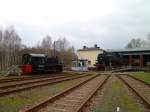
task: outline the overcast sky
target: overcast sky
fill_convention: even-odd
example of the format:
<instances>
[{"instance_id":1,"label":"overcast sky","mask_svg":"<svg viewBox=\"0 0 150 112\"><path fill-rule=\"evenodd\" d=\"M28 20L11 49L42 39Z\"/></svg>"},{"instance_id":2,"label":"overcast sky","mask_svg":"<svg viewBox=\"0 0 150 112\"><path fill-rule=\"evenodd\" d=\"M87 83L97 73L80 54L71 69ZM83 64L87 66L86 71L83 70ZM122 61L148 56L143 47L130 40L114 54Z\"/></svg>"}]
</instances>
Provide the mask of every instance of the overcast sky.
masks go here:
<instances>
[{"instance_id":1,"label":"overcast sky","mask_svg":"<svg viewBox=\"0 0 150 112\"><path fill-rule=\"evenodd\" d=\"M96 43L102 48L108 49L109 48L122 48L128 43L131 38L145 38L150 31L150 0L0 0L0 26L5 28L11 25L15 25L15 28L25 44L30 46L34 45L45 36L50 35L54 41L60 37L65 37L69 40L71 44L75 46L77 49L82 47L83 45L92 46Z\"/></svg>"}]
</instances>

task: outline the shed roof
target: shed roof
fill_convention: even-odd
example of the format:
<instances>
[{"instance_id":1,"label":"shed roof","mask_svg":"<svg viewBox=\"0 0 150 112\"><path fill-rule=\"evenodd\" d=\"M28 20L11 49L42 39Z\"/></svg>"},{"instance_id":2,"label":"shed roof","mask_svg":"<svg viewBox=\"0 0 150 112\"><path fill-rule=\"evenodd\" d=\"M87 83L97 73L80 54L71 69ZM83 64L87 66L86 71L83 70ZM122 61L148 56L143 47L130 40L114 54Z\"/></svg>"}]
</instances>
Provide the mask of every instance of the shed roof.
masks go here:
<instances>
[{"instance_id":1,"label":"shed roof","mask_svg":"<svg viewBox=\"0 0 150 112\"><path fill-rule=\"evenodd\" d=\"M150 51L150 48L127 48L123 49L108 49L104 51L111 52L137 52Z\"/></svg>"},{"instance_id":2,"label":"shed roof","mask_svg":"<svg viewBox=\"0 0 150 112\"><path fill-rule=\"evenodd\" d=\"M127 49L109 49L105 50L106 52L117 53L122 53L124 55L142 55L140 54L144 55L142 54L147 55L149 55L150 53L150 48L129 48Z\"/></svg>"}]
</instances>

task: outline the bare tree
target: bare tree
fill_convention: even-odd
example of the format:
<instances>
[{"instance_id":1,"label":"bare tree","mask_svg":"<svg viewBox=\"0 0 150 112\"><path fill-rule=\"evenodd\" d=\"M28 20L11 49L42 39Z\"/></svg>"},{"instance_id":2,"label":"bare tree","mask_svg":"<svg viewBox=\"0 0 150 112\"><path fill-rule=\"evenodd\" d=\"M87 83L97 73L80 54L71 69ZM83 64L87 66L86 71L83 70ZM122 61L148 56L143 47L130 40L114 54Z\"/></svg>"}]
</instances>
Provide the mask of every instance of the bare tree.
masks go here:
<instances>
[{"instance_id":1,"label":"bare tree","mask_svg":"<svg viewBox=\"0 0 150 112\"><path fill-rule=\"evenodd\" d=\"M127 44L126 48L141 48L142 44L141 39L139 38L137 39L133 39Z\"/></svg>"},{"instance_id":2,"label":"bare tree","mask_svg":"<svg viewBox=\"0 0 150 112\"><path fill-rule=\"evenodd\" d=\"M147 34L147 39L143 39L139 38L135 39L133 38L126 46L126 48L150 48L150 33Z\"/></svg>"},{"instance_id":3,"label":"bare tree","mask_svg":"<svg viewBox=\"0 0 150 112\"><path fill-rule=\"evenodd\" d=\"M139 38L135 39L133 39L127 44L126 48L150 48L150 43L149 39L145 40L143 40Z\"/></svg>"},{"instance_id":4,"label":"bare tree","mask_svg":"<svg viewBox=\"0 0 150 112\"><path fill-rule=\"evenodd\" d=\"M0 30L0 71L2 68L2 53L3 55L2 48L2 42L3 36L2 38L3 34L2 30Z\"/></svg>"},{"instance_id":5,"label":"bare tree","mask_svg":"<svg viewBox=\"0 0 150 112\"><path fill-rule=\"evenodd\" d=\"M0 31L0 55L1 53L0 58L0 69L5 69L11 66L12 65L18 64L20 63L20 59L18 58L20 58L19 53L21 49L21 39L12 26L3 31Z\"/></svg>"},{"instance_id":6,"label":"bare tree","mask_svg":"<svg viewBox=\"0 0 150 112\"><path fill-rule=\"evenodd\" d=\"M150 49L150 33L148 33L147 38L147 45Z\"/></svg>"},{"instance_id":7,"label":"bare tree","mask_svg":"<svg viewBox=\"0 0 150 112\"><path fill-rule=\"evenodd\" d=\"M70 44L66 38L60 38L55 42L55 46L57 53L56 55L59 57L64 65L65 66L70 66L73 58L74 58L75 54L74 47L70 46Z\"/></svg>"},{"instance_id":8,"label":"bare tree","mask_svg":"<svg viewBox=\"0 0 150 112\"><path fill-rule=\"evenodd\" d=\"M43 37L42 44L43 49L44 48L51 49L52 45L52 40L50 36L48 34L44 39Z\"/></svg>"},{"instance_id":9,"label":"bare tree","mask_svg":"<svg viewBox=\"0 0 150 112\"><path fill-rule=\"evenodd\" d=\"M31 47L31 48L22 44L20 36L18 35L13 26L11 26L6 29L2 30L0 30L0 70L4 70L8 68L13 65L20 64L21 64L21 60L22 54L27 53L47 53L49 57L54 56L53 54L54 50L54 43L55 43L56 53L57 57L59 57L65 66L69 66L70 65L72 60L75 56L75 54L74 47L70 46L70 44L66 38L60 38L54 42L52 42L52 38L48 35L44 38L43 38L42 42L38 42L36 46Z\"/></svg>"},{"instance_id":10,"label":"bare tree","mask_svg":"<svg viewBox=\"0 0 150 112\"><path fill-rule=\"evenodd\" d=\"M66 38L60 38L56 41L55 42L55 47L57 51L63 51L69 48L70 47L69 44L70 44Z\"/></svg>"},{"instance_id":11,"label":"bare tree","mask_svg":"<svg viewBox=\"0 0 150 112\"><path fill-rule=\"evenodd\" d=\"M51 56L52 42L52 40L50 36L48 35L44 38L43 39L41 45L44 50L45 48L45 52L50 56Z\"/></svg>"}]
</instances>

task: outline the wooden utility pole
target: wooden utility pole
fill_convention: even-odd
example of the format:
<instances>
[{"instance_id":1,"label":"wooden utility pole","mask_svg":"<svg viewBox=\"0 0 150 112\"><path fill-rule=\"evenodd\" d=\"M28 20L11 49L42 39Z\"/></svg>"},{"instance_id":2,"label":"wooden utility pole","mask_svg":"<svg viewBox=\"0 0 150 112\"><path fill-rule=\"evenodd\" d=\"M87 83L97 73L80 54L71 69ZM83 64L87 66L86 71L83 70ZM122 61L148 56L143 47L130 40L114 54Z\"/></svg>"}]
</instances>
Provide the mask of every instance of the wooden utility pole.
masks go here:
<instances>
[{"instance_id":1,"label":"wooden utility pole","mask_svg":"<svg viewBox=\"0 0 150 112\"><path fill-rule=\"evenodd\" d=\"M54 54L54 57L56 57L56 51L55 44L55 40L54 43L54 50L53 48L54 52L53 50Z\"/></svg>"}]
</instances>

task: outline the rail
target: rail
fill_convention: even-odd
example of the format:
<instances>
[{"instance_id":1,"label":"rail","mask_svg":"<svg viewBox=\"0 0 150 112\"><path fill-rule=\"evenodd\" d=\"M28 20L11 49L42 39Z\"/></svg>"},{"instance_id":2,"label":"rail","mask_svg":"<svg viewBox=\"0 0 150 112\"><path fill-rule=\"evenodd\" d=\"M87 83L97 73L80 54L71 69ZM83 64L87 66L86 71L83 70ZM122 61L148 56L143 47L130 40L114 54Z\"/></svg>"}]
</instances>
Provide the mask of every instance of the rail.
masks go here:
<instances>
[{"instance_id":1,"label":"rail","mask_svg":"<svg viewBox=\"0 0 150 112\"><path fill-rule=\"evenodd\" d=\"M20 87L17 86L16 88L12 88L4 90L1 89L0 92L0 96L3 96L8 95L13 93L18 92L29 89L34 88L45 86L51 84L57 83L70 80L77 79L83 77L89 76L89 74L87 75L82 75L74 76L70 76L62 78L62 77L56 79L56 77L54 80L50 79L48 81L44 81L40 83L33 84L31 85L32 84L28 85L24 85L23 87L21 86L22 87L18 86Z\"/></svg>"},{"instance_id":2,"label":"rail","mask_svg":"<svg viewBox=\"0 0 150 112\"><path fill-rule=\"evenodd\" d=\"M127 85L127 87L129 87L142 101L148 107L148 109L150 109L150 102L138 90L136 90L136 88L135 88L130 84L124 78L119 75L116 75L121 80L124 82L125 85ZM140 83L143 83L143 82L139 81ZM127 77L132 78L132 77L129 77L128 75ZM135 81L136 79L133 78ZM147 86L146 84L144 83ZM137 80L138 81L138 80Z\"/></svg>"}]
</instances>

